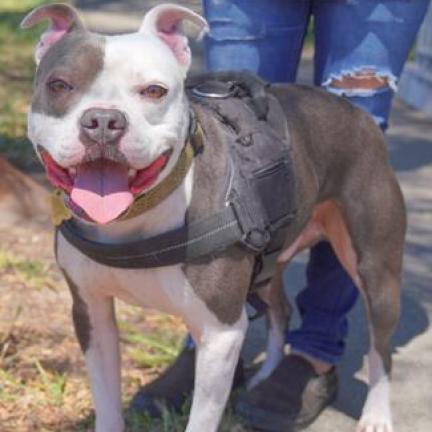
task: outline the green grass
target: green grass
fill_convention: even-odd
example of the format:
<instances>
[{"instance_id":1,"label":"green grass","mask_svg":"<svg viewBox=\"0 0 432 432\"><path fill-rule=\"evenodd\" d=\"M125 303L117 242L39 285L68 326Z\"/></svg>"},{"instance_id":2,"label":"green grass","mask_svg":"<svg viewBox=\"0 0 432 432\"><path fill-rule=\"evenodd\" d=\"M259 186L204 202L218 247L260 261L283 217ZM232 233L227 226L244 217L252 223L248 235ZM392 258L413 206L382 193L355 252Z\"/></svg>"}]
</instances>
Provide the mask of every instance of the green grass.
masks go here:
<instances>
[{"instance_id":1,"label":"green grass","mask_svg":"<svg viewBox=\"0 0 432 432\"><path fill-rule=\"evenodd\" d=\"M55 406L61 406L63 402L63 397L65 392L67 380L67 376L65 373L51 372L46 371L38 360L35 360L34 363L40 375L40 382L41 388L47 396L49 402L50 402Z\"/></svg>"},{"instance_id":2,"label":"green grass","mask_svg":"<svg viewBox=\"0 0 432 432\"><path fill-rule=\"evenodd\" d=\"M0 5L0 101L0 153L4 154L14 163L23 168L36 168L38 164L31 146L26 137L26 114L30 98L34 70L33 49L45 25L43 24L29 30L21 30L19 26L22 19L29 10L47 2L40 0L1 0Z\"/></svg>"},{"instance_id":3,"label":"green grass","mask_svg":"<svg viewBox=\"0 0 432 432\"><path fill-rule=\"evenodd\" d=\"M47 3L47 1L41 0L2 0L0 6L0 10L3 12L25 12L33 8L41 5Z\"/></svg>"},{"instance_id":4,"label":"green grass","mask_svg":"<svg viewBox=\"0 0 432 432\"><path fill-rule=\"evenodd\" d=\"M47 287L54 290L54 285L51 280L50 265L45 262L37 260L31 260L18 257L11 253L0 249L0 273L3 277L6 274L12 275L31 288L40 289Z\"/></svg>"},{"instance_id":5,"label":"green grass","mask_svg":"<svg viewBox=\"0 0 432 432\"><path fill-rule=\"evenodd\" d=\"M171 363L178 355L183 343L183 334L168 332L164 329L160 330L155 330L150 334L143 334L127 322L123 321L118 324L121 331L121 338L123 343L130 346L129 353L130 357L134 360L139 367L148 368L159 368L164 367Z\"/></svg>"}]
</instances>

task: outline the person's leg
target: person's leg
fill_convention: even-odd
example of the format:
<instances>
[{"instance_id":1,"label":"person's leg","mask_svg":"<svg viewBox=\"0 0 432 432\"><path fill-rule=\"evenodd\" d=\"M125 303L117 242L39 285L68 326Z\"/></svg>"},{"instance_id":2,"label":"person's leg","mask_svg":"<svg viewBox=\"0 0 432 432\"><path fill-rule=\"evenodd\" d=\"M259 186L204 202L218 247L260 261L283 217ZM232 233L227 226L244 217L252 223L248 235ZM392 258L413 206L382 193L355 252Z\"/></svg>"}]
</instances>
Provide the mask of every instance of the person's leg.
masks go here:
<instances>
[{"instance_id":1,"label":"person's leg","mask_svg":"<svg viewBox=\"0 0 432 432\"><path fill-rule=\"evenodd\" d=\"M263 3L262 0L203 0L205 16L210 26L210 32L206 38L206 57L208 69L212 71L221 70L241 70L245 69L256 73L270 82L295 82L298 65L310 15L310 0L269 0Z\"/></svg>"},{"instance_id":2,"label":"person's leg","mask_svg":"<svg viewBox=\"0 0 432 432\"><path fill-rule=\"evenodd\" d=\"M247 69L257 73L262 77L270 81L291 82L295 79L311 8L310 2L302 0L273 0L266 3L267 7L263 8L262 1L252 0L204 0L205 15L210 24L210 33L206 40L207 65L210 70ZM327 307L326 311L313 317L307 316L300 329L288 333L287 338L294 350L310 355L316 369L321 369L324 373L342 356L347 327L346 313L352 307L357 297L357 291L349 277L342 268L328 243L323 243L320 247L312 248L309 267L307 287L297 301L299 308L303 310L309 299ZM344 301L336 300L343 297Z\"/></svg>"},{"instance_id":3,"label":"person's leg","mask_svg":"<svg viewBox=\"0 0 432 432\"><path fill-rule=\"evenodd\" d=\"M314 11L315 15L316 48L315 61L315 84L322 86L332 93L346 97L353 103L371 114L377 123L384 131L387 127L391 104L402 70L431 0L387 0L383 1L369 0L347 0L341 3L333 0L324 1L315 1Z\"/></svg>"},{"instance_id":4,"label":"person's leg","mask_svg":"<svg viewBox=\"0 0 432 432\"><path fill-rule=\"evenodd\" d=\"M315 359L319 361L314 369L322 368L316 372L326 372L341 359L344 353L345 341L348 331L347 315L356 302L358 295L358 291L350 277L342 267L331 246L328 242L322 242L311 249L306 275L307 282L306 287L297 297L297 304L302 320L299 328L288 332L287 341L291 347L291 351L301 354L306 354L309 359Z\"/></svg>"},{"instance_id":5,"label":"person's leg","mask_svg":"<svg viewBox=\"0 0 432 432\"><path fill-rule=\"evenodd\" d=\"M249 422L254 420L253 412L259 413L263 406L279 406L284 413L283 420L285 425L298 426L308 423L334 398L337 388L337 378L332 366L343 353L344 339L347 332L346 314L355 302L358 293L351 280L341 266L328 243L323 243L311 251L311 259L308 269L308 285L298 300L299 308L303 310L302 304L314 302L323 306L322 313L315 317L307 316L299 331L289 332L287 338L292 343L294 351L308 361L301 360L297 357L288 356L280 363L268 385L264 382L242 397L237 407L237 413ZM301 51L299 41L303 42L310 9L308 2L302 1L286 1L278 2L285 11L285 15L276 11L281 28L276 38L275 32L270 32L266 25L267 16L260 3L257 10L257 22L243 15L243 7L252 5L250 1L244 0L229 2L210 0L206 3L219 5L213 10L207 11L206 15L210 22L211 31L207 41L208 54L207 61L209 68L213 70L233 69L248 69L271 81L294 81ZM281 42L285 45L285 55L288 61L284 62L280 55L275 55L273 50L280 46ZM264 413L258 426L269 425L269 420ZM300 417L298 409L306 398L308 402ZM307 393L309 388L319 389L319 396ZM294 18L301 20L294 25L280 19L292 20ZM236 22L231 21L226 15L233 12L236 17ZM278 392L274 391L275 380L279 382ZM297 32L299 36L291 37L292 32ZM276 401L275 397L282 400L282 405ZM189 347L194 342L189 338Z\"/></svg>"}]
</instances>

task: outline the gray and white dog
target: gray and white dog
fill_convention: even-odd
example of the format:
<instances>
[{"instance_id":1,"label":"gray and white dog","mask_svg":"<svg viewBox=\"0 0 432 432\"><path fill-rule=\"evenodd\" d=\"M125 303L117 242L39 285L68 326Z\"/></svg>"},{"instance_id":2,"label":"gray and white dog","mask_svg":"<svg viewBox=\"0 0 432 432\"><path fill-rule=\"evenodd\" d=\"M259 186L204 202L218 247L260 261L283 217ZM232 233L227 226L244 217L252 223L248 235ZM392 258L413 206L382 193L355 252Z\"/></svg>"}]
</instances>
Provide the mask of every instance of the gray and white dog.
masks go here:
<instances>
[{"instance_id":1,"label":"gray and white dog","mask_svg":"<svg viewBox=\"0 0 432 432\"><path fill-rule=\"evenodd\" d=\"M22 27L29 27L46 18L52 23L40 40L36 50L37 67L33 98L28 119L28 133L52 183L65 192L75 222L89 238L108 243L154 235L182 225L192 207L205 213L222 205L227 165L227 152L223 134L214 119L198 116L207 137L203 154L197 157L178 187L161 202L139 216L123 220L118 218L133 204L136 197L160 184L175 167L189 134L189 102L184 90L184 81L191 62L190 48L181 26L182 20L191 21L201 34L207 30L207 22L193 11L174 5L160 5L147 12L139 32L115 36L103 36L86 31L72 7L56 4L35 9L23 20ZM270 331L267 362L254 380L254 384L269 375L283 355L283 333L286 323L281 285L281 271L297 252L323 239L330 241L339 259L363 295L369 320L371 340L369 356L369 393L358 427L358 432L392 432L389 378L391 363L390 339L399 317L401 269L406 221L402 194L388 162L383 134L368 115L341 99L316 89L291 85L275 85L270 90L282 105L290 130L298 207L295 219L289 227L284 249L279 258L276 272L268 290ZM96 411L96 432L120 432L124 430L121 397L119 340L113 305L114 296L136 305L153 307L182 316L197 343L196 380L187 432L216 431L229 394L234 371L247 327L245 301L253 268L253 257L234 246L210 262L145 269L116 269L102 265L84 255L59 234L56 245L57 260L68 281L73 296L73 317L79 341L85 354Z\"/></svg>"}]
</instances>

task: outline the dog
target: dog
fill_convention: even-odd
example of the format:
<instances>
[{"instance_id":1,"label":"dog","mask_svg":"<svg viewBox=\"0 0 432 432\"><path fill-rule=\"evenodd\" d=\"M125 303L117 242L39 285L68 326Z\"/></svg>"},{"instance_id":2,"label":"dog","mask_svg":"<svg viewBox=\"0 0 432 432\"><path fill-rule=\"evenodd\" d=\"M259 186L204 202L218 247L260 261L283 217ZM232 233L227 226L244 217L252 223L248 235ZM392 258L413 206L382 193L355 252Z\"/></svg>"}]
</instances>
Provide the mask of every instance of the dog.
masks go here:
<instances>
[{"instance_id":1,"label":"dog","mask_svg":"<svg viewBox=\"0 0 432 432\"><path fill-rule=\"evenodd\" d=\"M138 216L125 219L120 218L139 196L158 187L174 169L188 137L190 125L189 102L184 90L184 83L191 61L191 51L181 25L182 21L190 21L201 35L208 30L207 22L192 10L169 4L156 6L147 13L138 32L124 35L104 36L87 31L74 10L67 5L55 4L36 8L25 17L21 27L28 28L44 19L50 19L50 26L41 37L35 51L37 65L34 92L28 117L28 135L46 170L49 180L64 193L75 223L88 238L110 245L159 234L183 225L191 213L207 213L222 204L227 160L223 152L224 135L208 131L216 120L199 118L211 139L195 159L178 186L159 203ZM390 404L391 337L399 319L401 271L406 221L402 194L388 161L383 134L368 115L344 100L318 89L283 84L271 86L270 91L282 106L290 132L298 209L286 232L286 239L272 280L267 289L269 307L270 339L268 360L254 380L255 384L270 374L282 356L286 316L283 301L281 276L283 269L296 253L324 239L331 243L340 261L363 295L370 325L369 392L358 426L358 432L393 432ZM134 305L156 308L182 317L197 344L196 381L187 432L216 431L229 395L234 372L248 323L245 302L254 265L253 256L234 245L211 260L151 268L121 269L102 265L75 248L59 231L56 243L56 257L71 290L73 301L72 314L78 340L85 355L95 407L97 432L120 432L124 430L121 398L119 340L113 305L115 296Z\"/></svg>"}]
</instances>

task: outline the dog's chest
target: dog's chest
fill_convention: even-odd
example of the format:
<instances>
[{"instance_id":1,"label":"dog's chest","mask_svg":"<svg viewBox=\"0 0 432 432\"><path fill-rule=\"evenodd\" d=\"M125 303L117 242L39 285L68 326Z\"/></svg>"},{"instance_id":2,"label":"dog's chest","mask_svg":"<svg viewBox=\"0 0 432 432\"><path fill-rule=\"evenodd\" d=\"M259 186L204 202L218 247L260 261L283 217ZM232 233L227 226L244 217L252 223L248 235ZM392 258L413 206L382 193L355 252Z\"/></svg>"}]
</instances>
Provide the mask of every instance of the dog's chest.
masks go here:
<instances>
[{"instance_id":1,"label":"dog's chest","mask_svg":"<svg viewBox=\"0 0 432 432\"><path fill-rule=\"evenodd\" d=\"M61 268L78 287L80 295L85 299L89 296L112 296L131 304L143 307L151 307L172 314L180 314L186 309L193 308L193 303L197 301L197 297L190 285L180 265L149 269L120 269L107 267L92 261L69 244L60 234L57 246L57 259Z\"/></svg>"}]
</instances>

